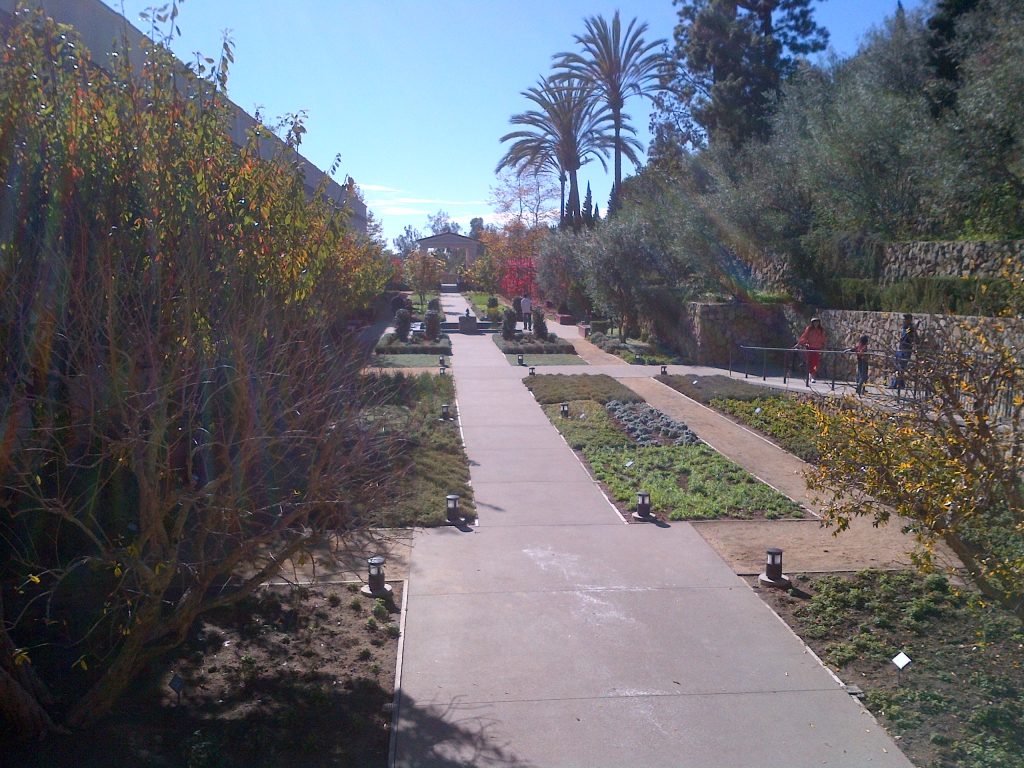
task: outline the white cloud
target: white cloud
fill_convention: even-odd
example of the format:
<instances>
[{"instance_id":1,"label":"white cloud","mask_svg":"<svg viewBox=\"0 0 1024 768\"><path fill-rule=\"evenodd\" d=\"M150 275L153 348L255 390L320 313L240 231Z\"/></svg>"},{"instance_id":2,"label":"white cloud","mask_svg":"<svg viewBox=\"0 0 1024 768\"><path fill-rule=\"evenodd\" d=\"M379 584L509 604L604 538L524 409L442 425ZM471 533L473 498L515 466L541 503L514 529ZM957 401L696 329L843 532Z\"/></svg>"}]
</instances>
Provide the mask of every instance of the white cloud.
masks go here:
<instances>
[{"instance_id":1,"label":"white cloud","mask_svg":"<svg viewBox=\"0 0 1024 768\"><path fill-rule=\"evenodd\" d=\"M401 193L403 190L383 185L369 184L358 184L359 188L364 191L388 193Z\"/></svg>"}]
</instances>

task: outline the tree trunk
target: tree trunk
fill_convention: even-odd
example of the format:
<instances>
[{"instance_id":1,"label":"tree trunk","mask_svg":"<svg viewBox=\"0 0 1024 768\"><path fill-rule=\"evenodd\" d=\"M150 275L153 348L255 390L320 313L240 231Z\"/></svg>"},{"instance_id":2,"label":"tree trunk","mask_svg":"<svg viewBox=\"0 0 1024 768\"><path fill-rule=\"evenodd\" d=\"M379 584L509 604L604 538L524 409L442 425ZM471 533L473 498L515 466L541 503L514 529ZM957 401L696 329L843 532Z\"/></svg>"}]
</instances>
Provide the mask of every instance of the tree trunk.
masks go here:
<instances>
[{"instance_id":1,"label":"tree trunk","mask_svg":"<svg viewBox=\"0 0 1024 768\"><path fill-rule=\"evenodd\" d=\"M622 173L621 172L621 125L622 119L620 110L616 109L613 112L614 134L614 183L616 189L621 190Z\"/></svg>"},{"instance_id":2,"label":"tree trunk","mask_svg":"<svg viewBox=\"0 0 1024 768\"><path fill-rule=\"evenodd\" d=\"M15 663L15 647L2 621L4 615L2 593L0 593L0 718L10 724L14 733L23 740L40 739L49 732L64 731L53 723L44 706L52 703L52 697L37 676L30 662Z\"/></svg>"},{"instance_id":3,"label":"tree trunk","mask_svg":"<svg viewBox=\"0 0 1024 768\"><path fill-rule=\"evenodd\" d=\"M569 173L569 210L568 214L574 230L578 230L581 218L580 211L580 204L577 177L577 171L572 169Z\"/></svg>"}]
</instances>

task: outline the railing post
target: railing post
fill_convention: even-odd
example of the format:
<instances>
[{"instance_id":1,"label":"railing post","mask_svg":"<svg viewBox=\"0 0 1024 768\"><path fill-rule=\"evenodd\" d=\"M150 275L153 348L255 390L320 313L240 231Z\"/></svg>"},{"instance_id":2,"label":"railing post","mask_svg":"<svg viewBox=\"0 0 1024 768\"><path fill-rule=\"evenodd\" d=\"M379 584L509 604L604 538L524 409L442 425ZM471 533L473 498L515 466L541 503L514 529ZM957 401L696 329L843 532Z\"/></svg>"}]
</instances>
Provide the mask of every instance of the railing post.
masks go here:
<instances>
[{"instance_id":1,"label":"railing post","mask_svg":"<svg viewBox=\"0 0 1024 768\"><path fill-rule=\"evenodd\" d=\"M762 380L766 382L766 367L767 349L762 349Z\"/></svg>"}]
</instances>

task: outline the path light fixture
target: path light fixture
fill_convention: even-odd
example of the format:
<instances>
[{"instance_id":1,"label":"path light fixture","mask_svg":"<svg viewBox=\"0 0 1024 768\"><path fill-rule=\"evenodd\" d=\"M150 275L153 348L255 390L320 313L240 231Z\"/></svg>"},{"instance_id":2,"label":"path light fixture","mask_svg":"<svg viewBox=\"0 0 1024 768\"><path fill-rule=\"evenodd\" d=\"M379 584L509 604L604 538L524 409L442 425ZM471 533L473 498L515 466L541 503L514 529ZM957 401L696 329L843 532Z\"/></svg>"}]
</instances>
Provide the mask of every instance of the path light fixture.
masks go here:
<instances>
[{"instance_id":1,"label":"path light fixture","mask_svg":"<svg viewBox=\"0 0 1024 768\"><path fill-rule=\"evenodd\" d=\"M651 513L650 494L646 491L639 491L637 494L637 510L633 514L633 518L642 521L649 521L651 518Z\"/></svg>"},{"instance_id":2,"label":"path light fixture","mask_svg":"<svg viewBox=\"0 0 1024 768\"><path fill-rule=\"evenodd\" d=\"M460 497L455 494L450 494L446 496L446 516L448 524L458 524L462 521L458 511Z\"/></svg>"},{"instance_id":3,"label":"path light fixture","mask_svg":"<svg viewBox=\"0 0 1024 768\"><path fill-rule=\"evenodd\" d=\"M530 366L529 369L529 374L530 376L534 376L535 374L535 368L534 366Z\"/></svg>"},{"instance_id":4,"label":"path light fixture","mask_svg":"<svg viewBox=\"0 0 1024 768\"><path fill-rule=\"evenodd\" d=\"M760 583L782 589L789 589L791 586L791 580L782 571L782 558L783 550L779 548L768 548L766 561L765 572L758 577Z\"/></svg>"},{"instance_id":5,"label":"path light fixture","mask_svg":"<svg viewBox=\"0 0 1024 768\"><path fill-rule=\"evenodd\" d=\"M450 420L450 404L442 404L441 409L441 418L444 420Z\"/></svg>"},{"instance_id":6,"label":"path light fixture","mask_svg":"<svg viewBox=\"0 0 1024 768\"><path fill-rule=\"evenodd\" d=\"M560 414L562 418L569 418L569 406L568 402L564 402L560 404Z\"/></svg>"},{"instance_id":7,"label":"path light fixture","mask_svg":"<svg viewBox=\"0 0 1024 768\"><path fill-rule=\"evenodd\" d=\"M634 359L634 363L637 364L642 364L644 363L644 359L640 354L636 353L635 352Z\"/></svg>"},{"instance_id":8,"label":"path light fixture","mask_svg":"<svg viewBox=\"0 0 1024 768\"><path fill-rule=\"evenodd\" d=\"M663 376L667 375L668 371L667 369L667 365L663 364L661 366L660 372L661 370L661 375Z\"/></svg>"},{"instance_id":9,"label":"path light fixture","mask_svg":"<svg viewBox=\"0 0 1024 768\"><path fill-rule=\"evenodd\" d=\"M447 367L443 366L439 368L439 375L441 376L445 376L446 374L446 368Z\"/></svg>"},{"instance_id":10,"label":"path light fixture","mask_svg":"<svg viewBox=\"0 0 1024 768\"><path fill-rule=\"evenodd\" d=\"M524 358L523 354L518 354L517 357L517 364L521 366L524 365Z\"/></svg>"},{"instance_id":11,"label":"path light fixture","mask_svg":"<svg viewBox=\"0 0 1024 768\"><path fill-rule=\"evenodd\" d=\"M368 583L360 589L363 594L375 597L384 597L388 595L392 592L391 586L385 583L385 575L384 571L385 557L380 555L370 557L367 561L368 567Z\"/></svg>"},{"instance_id":12,"label":"path light fixture","mask_svg":"<svg viewBox=\"0 0 1024 768\"><path fill-rule=\"evenodd\" d=\"M439 358L439 366L441 367L445 367L446 365L444 355L440 355Z\"/></svg>"}]
</instances>

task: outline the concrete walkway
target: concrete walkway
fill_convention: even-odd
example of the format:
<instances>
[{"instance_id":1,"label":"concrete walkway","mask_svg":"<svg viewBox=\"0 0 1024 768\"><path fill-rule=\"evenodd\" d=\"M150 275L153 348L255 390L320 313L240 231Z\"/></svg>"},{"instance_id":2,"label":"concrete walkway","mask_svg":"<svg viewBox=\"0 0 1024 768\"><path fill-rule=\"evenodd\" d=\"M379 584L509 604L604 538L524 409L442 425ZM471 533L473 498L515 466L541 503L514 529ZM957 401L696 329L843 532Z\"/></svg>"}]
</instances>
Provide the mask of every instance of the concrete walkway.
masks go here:
<instances>
[{"instance_id":1,"label":"concrete walkway","mask_svg":"<svg viewBox=\"0 0 1024 768\"><path fill-rule=\"evenodd\" d=\"M625 525L521 383L522 370L509 366L489 336L455 336L457 399L480 521L477 527L419 530L415 535L410 571L394 760L396 766L701 767L802 766L911 766L887 735L789 630L687 523L668 526ZM460 295L442 295L445 311L456 315L466 308ZM614 365L620 375L651 376L651 368Z\"/></svg>"}]
</instances>

